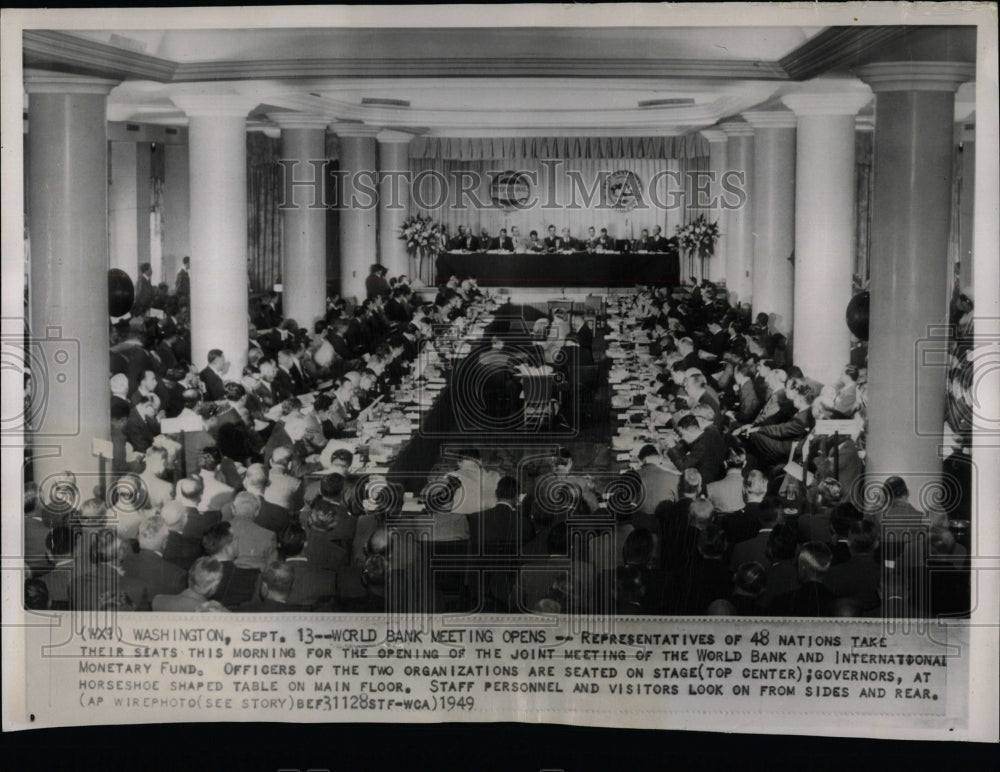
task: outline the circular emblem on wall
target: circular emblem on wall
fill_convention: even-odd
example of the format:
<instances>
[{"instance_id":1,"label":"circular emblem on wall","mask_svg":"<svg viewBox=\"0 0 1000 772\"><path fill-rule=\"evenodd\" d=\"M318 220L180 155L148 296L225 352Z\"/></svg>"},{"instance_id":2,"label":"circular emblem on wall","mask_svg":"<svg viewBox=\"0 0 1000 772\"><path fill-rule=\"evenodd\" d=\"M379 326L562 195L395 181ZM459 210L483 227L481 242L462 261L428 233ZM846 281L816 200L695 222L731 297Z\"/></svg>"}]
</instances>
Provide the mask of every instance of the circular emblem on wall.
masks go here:
<instances>
[{"instance_id":1,"label":"circular emblem on wall","mask_svg":"<svg viewBox=\"0 0 1000 772\"><path fill-rule=\"evenodd\" d=\"M529 177L524 172L506 171L493 176L490 188L491 199L494 205L507 209L524 207L530 199L531 190Z\"/></svg>"},{"instance_id":2,"label":"circular emblem on wall","mask_svg":"<svg viewBox=\"0 0 1000 772\"><path fill-rule=\"evenodd\" d=\"M604 185L605 200L610 207L619 212L626 212L635 208L641 201L641 183L638 175L631 171L625 170L618 170L608 176Z\"/></svg>"}]
</instances>

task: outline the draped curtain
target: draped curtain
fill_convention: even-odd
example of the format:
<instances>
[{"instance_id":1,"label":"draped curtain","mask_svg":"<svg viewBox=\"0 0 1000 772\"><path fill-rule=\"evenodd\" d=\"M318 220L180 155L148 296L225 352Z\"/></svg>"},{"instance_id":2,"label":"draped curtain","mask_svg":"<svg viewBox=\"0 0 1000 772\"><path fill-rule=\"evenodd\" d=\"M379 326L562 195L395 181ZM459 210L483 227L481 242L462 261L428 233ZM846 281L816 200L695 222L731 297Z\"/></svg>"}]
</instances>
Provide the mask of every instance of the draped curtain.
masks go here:
<instances>
[{"instance_id":1,"label":"draped curtain","mask_svg":"<svg viewBox=\"0 0 1000 772\"><path fill-rule=\"evenodd\" d=\"M248 257L251 293L259 293L270 289L280 280L282 235L282 218L278 205L281 194L281 183L280 168L277 163L280 156L280 140L258 132L247 132L247 151Z\"/></svg>"},{"instance_id":2,"label":"draped curtain","mask_svg":"<svg viewBox=\"0 0 1000 772\"><path fill-rule=\"evenodd\" d=\"M855 136L855 177L856 199L855 244L855 263L854 272L856 289L866 286L870 276L870 240L872 221L871 203L873 192L873 161L874 135L872 131L856 131Z\"/></svg>"}]
</instances>

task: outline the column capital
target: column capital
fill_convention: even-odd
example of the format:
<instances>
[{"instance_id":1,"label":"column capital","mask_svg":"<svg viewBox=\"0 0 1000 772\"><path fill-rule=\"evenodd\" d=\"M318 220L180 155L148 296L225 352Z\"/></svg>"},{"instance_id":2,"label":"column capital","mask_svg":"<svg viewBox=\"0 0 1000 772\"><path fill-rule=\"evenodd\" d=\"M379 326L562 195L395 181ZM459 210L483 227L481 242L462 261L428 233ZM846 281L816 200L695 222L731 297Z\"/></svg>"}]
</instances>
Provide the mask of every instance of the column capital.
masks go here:
<instances>
[{"instance_id":1,"label":"column capital","mask_svg":"<svg viewBox=\"0 0 1000 772\"><path fill-rule=\"evenodd\" d=\"M171 99L176 106L185 112L188 117L216 116L221 117L245 117L260 103L256 99L242 95L230 94L185 94L172 96Z\"/></svg>"},{"instance_id":2,"label":"column capital","mask_svg":"<svg viewBox=\"0 0 1000 772\"><path fill-rule=\"evenodd\" d=\"M268 119L279 126L282 129L321 129L325 131L328 126L331 122L331 118L324 115L288 111L284 112L275 112L267 114Z\"/></svg>"},{"instance_id":3,"label":"column capital","mask_svg":"<svg viewBox=\"0 0 1000 772\"><path fill-rule=\"evenodd\" d=\"M410 142L415 136L414 134L390 129L383 129L377 133L376 138L379 143L406 144Z\"/></svg>"},{"instance_id":4,"label":"column capital","mask_svg":"<svg viewBox=\"0 0 1000 772\"><path fill-rule=\"evenodd\" d=\"M725 132L728 137L735 137L746 136L750 137L754 136L754 129L750 124L744 121L735 120L719 124L719 128Z\"/></svg>"},{"instance_id":5,"label":"column capital","mask_svg":"<svg viewBox=\"0 0 1000 772\"><path fill-rule=\"evenodd\" d=\"M29 94L36 93L95 94L106 95L122 81L117 80L29 69L24 69L24 89Z\"/></svg>"},{"instance_id":6,"label":"column capital","mask_svg":"<svg viewBox=\"0 0 1000 772\"><path fill-rule=\"evenodd\" d=\"M857 115L855 119L855 131L874 131L875 125L875 116L872 114L863 114L861 115Z\"/></svg>"},{"instance_id":7,"label":"column capital","mask_svg":"<svg viewBox=\"0 0 1000 772\"><path fill-rule=\"evenodd\" d=\"M720 128L709 128L699 131L702 137L711 144L714 143L722 143L727 141L729 136L727 132Z\"/></svg>"},{"instance_id":8,"label":"column capital","mask_svg":"<svg viewBox=\"0 0 1000 772\"><path fill-rule=\"evenodd\" d=\"M975 66L969 63L917 61L874 63L857 68L856 75L870 86L875 93L897 91L946 91L955 92L960 85L975 78Z\"/></svg>"},{"instance_id":9,"label":"column capital","mask_svg":"<svg viewBox=\"0 0 1000 772\"><path fill-rule=\"evenodd\" d=\"M754 129L775 128L795 128L797 125L795 114L789 110L775 110L771 111L749 111L741 114Z\"/></svg>"},{"instance_id":10,"label":"column capital","mask_svg":"<svg viewBox=\"0 0 1000 772\"><path fill-rule=\"evenodd\" d=\"M872 92L866 87L862 90L858 90L838 92L803 92L791 94L782 97L781 101L794 112L796 116L811 115L843 116L854 115L872 100Z\"/></svg>"},{"instance_id":11,"label":"column capital","mask_svg":"<svg viewBox=\"0 0 1000 772\"><path fill-rule=\"evenodd\" d=\"M380 130L378 127L357 123L334 122L331 127L338 137L376 137Z\"/></svg>"}]
</instances>

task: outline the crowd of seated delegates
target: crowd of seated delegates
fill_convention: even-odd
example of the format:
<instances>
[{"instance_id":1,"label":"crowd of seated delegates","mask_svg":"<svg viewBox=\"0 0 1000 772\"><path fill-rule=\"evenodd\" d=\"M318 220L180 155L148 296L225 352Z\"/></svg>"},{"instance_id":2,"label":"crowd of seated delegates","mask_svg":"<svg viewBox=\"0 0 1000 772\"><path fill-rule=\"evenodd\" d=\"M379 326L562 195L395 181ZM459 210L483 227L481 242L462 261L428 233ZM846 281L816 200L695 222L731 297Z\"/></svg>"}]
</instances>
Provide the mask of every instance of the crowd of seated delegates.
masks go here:
<instances>
[{"instance_id":1,"label":"crowd of seated delegates","mask_svg":"<svg viewBox=\"0 0 1000 772\"><path fill-rule=\"evenodd\" d=\"M204 587L215 566L200 562L198 580L188 587L189 572L202 557L226 564L225 550L211 540L213 526L229 525L240 549L233 566L263 575L272 561L292 557L294 539L281 539L286 528L299 522L306 473L338 464L334 458L319 459L329 440L351 431L360 411L400 381L425 341L433 337L434 317L455 318L475 293L474 282L443 291L435 303L422 305L403 277L392 280L389 295L378 294L352 309L338 296L328 301L328 313L309 332L281 316L275 296L265 297L249 342L248 366L240 373L231 373L224 351L211 350L202 369L190 361L187 264L174 295L157 292L151 304L134 307L135 315L112 325L110 404L112 446L111 481L104 489L80 490L71 471L46 488L44 503L30 485L26 500L26 563L33 579L66 585L51 601L57 607L95 607L106 585L121 576L130 605L150 609L154 598ZM257 588L240 602L261 602L261 591L275 603L281 591L277 573L264 591ZM317 392L313 411L305 412L300 397L325 381L326 388ZM112 533L118 540L98 543L81 537L91 533ZM184 433L194 433L199 441L190 454L184 446ZM67 512L62 502L76 500L85 504ZM64 589L75 585L76 597Z\"/></svg>"},{"instance_id":2,"label":"crowd of seated delegates","mask_svg":"<svg viewBox=\"0 0 1000 772\"><path fill-rule=\"evenodd\" d=\"M623 475L636 496L611 496L603 503L589 478L572 473L572 460L564 451L542 478L573 493L557 497L487 473L471 450L433 486L434 495L425 497L433 518L435 548L462 553L489 547L540 557L552 570L494 572L473 602L498 610L584 610L607 606L594 594L595 572L614 571L620 608L653 613L879 613L879 604L902 616L967 611L967 583L932 581L929 592L915 598L912 577L965 559L942 512L917 513L901 479L886 482L883 510L862 516L848 495L862 471L859 442L844 436L837 448L811 431L817 417L848 417L866 410L863 371L848 366L838 383L820 386L781 360L783 340L732 308L707 285L678 300L654 289L637 295L645 329L652 330L662 372L646 392L666 410L677 435L639 452L640 467ZM370 608L389 601L436 609L469 589L464 579L410 594L384 589L406 573L423 569L427 556L400 553L397 543L402 498L388 484L349 478L350 451L328 451L330 441L351 430L361 409L398 379L435 326L456 317L476 291L475 283L455 280L442 287L432 305L420 307L405 282L395 281L391 294L411 314L409 322L389 322L384 294L365 301L353 312L337 297L310 335L288 320L255 336L244 373L229 374L223 351L213 351L201 373L174 350L177 379L163 369L162 323L179 322L185 314L130 320L112 354L111 405L114 473L135 482L137 493L116 485L108 496L52 495L57 488L77 489L71 471L43 497L26 490L27 568L50 591L49 604L93 608L108 604L151 609L155 598L204 596L212 607ZM573 515L603 512L614 525L616 553L570 538ZM179 472L178 450L158 425L167 420L205 432L206 444L189 467ZM930 529L927 554L879 542L896 515L904 528ZM308 562L310 588L333 579L330 594L289 594L288 572L273 566ZM321 378L333 379L307 414L297 396L313 389ZM806 485L784 469L792 456L813 476ZM222 564L224 595L203 592L216 572ZM319 487L303 482L307 472L331 471ZM75 498L85 502L67 512L61 503ZM176 341L188 337L181 326L169 329ZM682 474L663 468L662 452ZM32 583L32 603L39 602L40 585ZM279 404L277 421L267 416Z\"/></svg>"}]
</instances>

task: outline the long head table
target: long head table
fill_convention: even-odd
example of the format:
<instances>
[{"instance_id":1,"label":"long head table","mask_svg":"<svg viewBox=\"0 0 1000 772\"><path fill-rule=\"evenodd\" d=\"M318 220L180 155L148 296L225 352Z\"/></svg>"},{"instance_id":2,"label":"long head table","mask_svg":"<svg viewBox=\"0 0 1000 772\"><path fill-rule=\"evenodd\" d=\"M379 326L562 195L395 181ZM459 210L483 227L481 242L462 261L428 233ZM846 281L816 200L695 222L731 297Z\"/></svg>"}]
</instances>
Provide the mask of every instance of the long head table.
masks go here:
<instances>
[{"instance_id":1,"label":"long head table","mask_svg":"<svg viewBox=\"0 0 1000 772\"><path fill-rule=\"evenodd\" d=\"M609 287L633 286L637 284L672 285L679 284L680 276L679 256L675 253L628 253L606 252L602 253L581 251L569 253L458 253L450 252L440 253L437 258L437 284L443 283L451 276L465 277L475 276L481 287L547 287L560 286Z\"/></svg>"}]
</instances>

